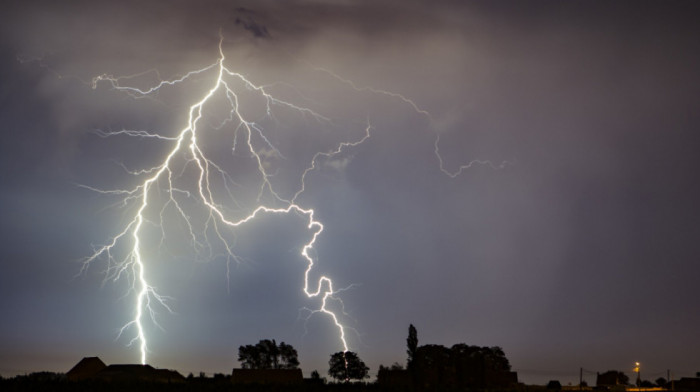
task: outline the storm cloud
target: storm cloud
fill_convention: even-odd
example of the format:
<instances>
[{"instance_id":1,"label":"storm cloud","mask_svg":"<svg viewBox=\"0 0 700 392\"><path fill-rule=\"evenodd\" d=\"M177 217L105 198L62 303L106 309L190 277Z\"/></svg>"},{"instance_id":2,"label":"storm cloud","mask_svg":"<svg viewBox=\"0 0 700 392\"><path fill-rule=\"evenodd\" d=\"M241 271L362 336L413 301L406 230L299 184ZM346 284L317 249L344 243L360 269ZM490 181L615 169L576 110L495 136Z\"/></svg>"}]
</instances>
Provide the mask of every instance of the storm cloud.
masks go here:
<instances>
[{"instance_id":1,"label":"storm cloud","mask_svg":"<svg viewBox=\"0 0 700 392\"><path fill-rule=\"evenodd\" d=\"M152 99L133 99L91 79L99 75L127 76L143 87L160 77L170 79L217 61L220 36L228 66L287 99L302 101L332 119L345 134L323 133L319 126L288 116L290 132L275 134L284 159L266 150L268 165L285 163L290 182L278 182L291 195L313 151L326 151L340 139L356 140L370 121L373 133L367 142L318 167L301 202L314 208L326 227L316 247L319 266L342 286L356 285L342 296L354 330L350 344L371 368L403 361L408 323L416 325L420 343L499 345L525 382L578 381L578 368L627 370L638 360L653 374L673 368L675 375L694 375L700 344L694 335L700 324L694 290L698 268L700 221L699 153L700 44L694 2L597 2L297 1L139 1L4 2L0 10L1 91L0 106L4 140L0 144L2 195L0 307L6 321L0 327L0 372L5 375L37 370L66 371L83 356L98 355L108 363L136 362L135 350L116 338L118 328L131 316L123 282L101 286L99 266L75 280L81 260L122 224L123 212L109 206L115 202L75 186L81 183L112 189L129 185L129 176L115 160L132 170L151 166L162 157L163 145L100 138L94 130L142 129L166 133L182 128L185 109L206 86L206 77ZM250 262L235 268L228 283L221 262L195 263L163 256L158 284L175 299L175 315L161 315L165 331L152 334L152 364L184 371L230 372L238 346L273 337L297 346L303 371L324 370L337 343L326 319L299 322L300 267L296 247L310 235L292 218L261 222L239 238L240 251ZM437 134L444 171L453 172L473 159L508 162L501 170L478 164L454 179L442 173L434 144ZM385 92L400 94L431 115L422 114L406 101Z\"/></svg>"}]
</instances>

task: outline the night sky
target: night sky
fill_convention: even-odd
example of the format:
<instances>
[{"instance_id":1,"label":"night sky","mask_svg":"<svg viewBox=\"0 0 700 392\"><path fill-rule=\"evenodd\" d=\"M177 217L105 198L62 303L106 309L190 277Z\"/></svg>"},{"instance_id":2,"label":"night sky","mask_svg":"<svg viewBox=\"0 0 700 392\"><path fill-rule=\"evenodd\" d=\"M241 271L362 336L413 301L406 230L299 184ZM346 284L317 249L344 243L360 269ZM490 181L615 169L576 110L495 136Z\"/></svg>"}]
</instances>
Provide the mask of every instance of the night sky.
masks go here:
<instances>
[{"instance_id":1,"label":"night sky","mask_svg":"<svg viewBox=\"0 0 700 392\"><path fill-rule=\"evenodd\" d=\"M642 362L642 378L694 376L700 369L700 303L697 290L700 273L700 49L699 4L688 1L549 1L517 2L301 0L285 1L3 1L0 7L0 315L0 375L9 376L43 370L66 372L84 356L98 356L107 364L139 362L138 347L128 345L134 330L118 331L135 314L128 278L105 281L106 260L97 260L81 275L82 261L123 229L135 212L132 204L123 209L120 196L100 194L85 188L128 189L141 181L127 172L159 165L172 147L172 141L127 137L101 137L101 131L142 130L173 138L186 124L188 108L205 94L216 75L209 71L145 98L134 98L104 82L91 86L95 75L130 76L120 83L145 88L217 62L220 32L226 66L283 99L328 117L327 123L276 104L272 118L250 89L241 88L242 106L263 125L270 144L260 152L281 197L292 198L314 154L362 137L369 122L372 136L363 143L316 162L297 203L313 210L325 228L314 246L315 273L331 276L345 306L348 342L375 374L380 364L405 363L408 324L416 325L420 344L501 346L524 383L578 382L579 367L590 385L597 371L622 370L631 375L634 362ZM163 223L167 240L158 237L157 218L149 223L147 268L155 288L170 299L173 314L157 307L159 328L147 322L150 365L187 372L228 373L237 365L237 347L270 337L296 346L305 375L316 369L325 376L329 355L342 349L329 317L317 314L305 322L300 308L319 306L302 295L304 261L299 253L311 234L303 215L266 216L236 231L234 244L241 261L227 264L218 251L192 250L182 223L169 211ZM238 182L224 203L235 214L255 205L256 173L244 153L231 154L234 126L215 127L225 118L223 99L207 108L210 152ZM475 164L454 178L448 175L474 160L488 160L492 164Z\"/></svg>"}]
</instances>

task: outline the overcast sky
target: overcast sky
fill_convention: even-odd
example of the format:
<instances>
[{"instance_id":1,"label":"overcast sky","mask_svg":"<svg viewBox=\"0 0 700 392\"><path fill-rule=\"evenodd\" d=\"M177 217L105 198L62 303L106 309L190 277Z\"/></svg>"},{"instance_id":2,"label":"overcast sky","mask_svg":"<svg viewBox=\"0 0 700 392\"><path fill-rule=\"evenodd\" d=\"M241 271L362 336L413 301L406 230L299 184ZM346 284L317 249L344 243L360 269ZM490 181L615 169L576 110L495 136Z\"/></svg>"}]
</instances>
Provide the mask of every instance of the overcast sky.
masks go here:
<instances>
[{"instance_id":1,"label":"overcast sky","mask_svg":"<svg viewBox=\"0 0 700 392\"><path fill-rule=\"evenodd\" d=\"M331 276L345 306L348 343L376 374L379 364L404 363L408 324L417 326L419 343L501 346L524 383L577 382L580 367L591 385L596 371L615 369L630 373L635 361L642 362L642 378L693 376L700 368L700 302L696 291L700 268L700 153L700 48L697 5L692 2L600 1L473 2L451 1L180 1L4 1L0 7L0 180L0 315L0 373L4 376L42 370L66 372L84 356L98 356L106 363L138 363L138 347L129 346L133 328L119 336L119 328L134 317L134 294L127 279L104 281L107 260L98 259L81 275L82 260L125 228L135 211L132 203L120 208L120 198L84 188L128 189L143 180L127 173L161 164L174 142L128 137L100 137L100 131L139 130L174 138L187 124L187 110L213 86L217 72L206 72L140 100L103 82L90 85L95 75L138 76L120 79L121 84L145 89L217 62L220 32L226 67L280 98L324 116L324 120L275 104L271 118L255 92L238 84L242 110L262 126L269 143L254 139L276 192L288 200L300 189L302 176L316 152L329 152L340 143L358 141L371 124L370 137L362 144L317 160L297 201L326 227L314 246L314 274ZM228 264L217 252L190 246L184 225L171 208L162 223L165 240L153 229L146 238L148 278L162 295L170 296L173 315L157 307L160 329L148 321L149 364L183 372L228 372L237 365L237 346L272 337L296 346L305 375L316 369L325 375L330 354L341 350L336 328L324 314L301 320L299 308L320 306L302 295L305 262L299 253L312 234L304 215L266 216L235 231L234 250L242 262ZM229 195L218 188L219 203L237 219L255 207L260 178L245 150L233 151L235 123L217 127L227 116L223 94L207 108L203 139L212 158L238 182ZM201 223L202 204L193 203L187 212ZM454 175L460 167L474 160L489 160ZM153 210L149 227L156 228L160 210ZM190 174L181 161L183 190Z\"/></svg>"}]
</instances>

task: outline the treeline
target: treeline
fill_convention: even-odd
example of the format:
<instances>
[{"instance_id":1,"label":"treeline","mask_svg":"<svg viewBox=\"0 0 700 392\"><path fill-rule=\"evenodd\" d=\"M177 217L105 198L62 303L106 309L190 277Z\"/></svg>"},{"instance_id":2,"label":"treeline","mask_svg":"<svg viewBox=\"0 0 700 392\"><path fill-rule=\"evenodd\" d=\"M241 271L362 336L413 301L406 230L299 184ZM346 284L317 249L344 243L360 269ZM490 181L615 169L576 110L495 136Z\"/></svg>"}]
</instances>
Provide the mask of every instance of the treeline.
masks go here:
<instances>
[{"instance_id":1,"label":"treeline","mask_svg":"<svg viewBox=\"0 0 700 392\"><path fill-rule=\"evenodd\" d=\"M238 348L238 359L242 368L233 370L233 375L216 374L211 378L202 373L197 378L191 373L185 377L176 372L163 369L155 369L147 365L114 365L106 366L97 358L85 358L65 375L44 372L0 380L0 391L128 391L133 392L142 390L155 391L265 391L378 390L442 390L505 389L517 387L517 376L510 372L510 364L501 347L480 347L459 343L449 348L432 344L419 346L416 328L410 324L407 341L407 368L397 363L390 367L380 366L376 383L364 383L369 376L369 369L356 353L349 351L331 353L327 374L334 379L336 383L328 383L316 369L311 374L311 378L304 379L300 370L297 352L291 345L266 338L253 345L243 345ZM83 366L87 359L102 363L102 369L88 370ZM168 373L166 378L161 372Z\"/></svg>"},{"instance_id":2,"label":"treeline","mask_svg":"<svg viewBox=\"0 0 700 392\"><path fill-rule=\"evenodd\" d=\"M163 383L143 381L115 382L89 380L79 381L68 381L61 374L57 374L52 378L36 378L34 374L0 379L0 392L42 392L46 391L57 392L177 392L275 392L283 391L288 392L358 392L362 391L377 392L385 390L375 383L317 383L306 380L303 384L291 385L261 384L233 384L229 375L224 379L213 377L195 377L183 383Z\"/></svg>"},{"instance_id":3,"label":"treeline","mask_svg":"<svg viewBox=\"0 0 700 392\"><path fill-rule=\"evenodd\" d=\"M298 352L290 345L282 342L278 345L275 340L264 339L253 345L243 345L239 347L238 356L242 369L253 370L290 370L299 368ZM356 353L349 351L332 353L329 363L328 375L338 381L362 380L369 377L369 369ZM315 369L311 374L311 380L321 380L320 374Z\"/></svg>"},{"instance_id":4,"label":"treeline","mask_svg":"<svg viewBox=\"0 0 700 392\"><path fill-rule=\"evenodd\" d=\"M511 372L511 366L503 350L499 347L484 347L468 345L463 343L456 344L449 348L444 346L431 344L418 346L417 329L410 324L407 341L407 368L403 369L399 364L395 364L388 368L380 365L377 382L381 385L398 389L441 390L498 389L514 388L518 385L517 374Z\"/></svg>"},{"instance_id":5,"label":"treeline","mask_svg":"<svg viewBox=\"0 0 700 392\"><path fill-rule=\"evenodd\" d=\"M175 383L171 384L140 381L130 382L81 381L73 382L62 380L46 381L29 380L27 375L8 379L0 379L0 391L7 392L42 392L46 391L57 392L176 392L328 392L394 392L407 389L384 386L376 382L328 383L306 383L295 385L256 384L247 384L243 385L233 384L229 380L222 382L209 378L202 380L196 379L185 383ZM517 390L509 388L498 389L490 387L491 392ZM447 391L450 389L432 389L436 391Z\"/></svg>"}]
</instances>

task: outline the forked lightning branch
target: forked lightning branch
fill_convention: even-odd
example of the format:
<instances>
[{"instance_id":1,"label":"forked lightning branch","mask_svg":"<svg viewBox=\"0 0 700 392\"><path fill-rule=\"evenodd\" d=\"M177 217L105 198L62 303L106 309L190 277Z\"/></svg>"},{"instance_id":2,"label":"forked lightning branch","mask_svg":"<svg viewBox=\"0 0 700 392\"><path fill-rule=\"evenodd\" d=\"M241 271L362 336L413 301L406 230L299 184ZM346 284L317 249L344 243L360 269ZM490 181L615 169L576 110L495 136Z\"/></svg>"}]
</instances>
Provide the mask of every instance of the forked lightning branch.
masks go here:
<instances>
[{"instance_id":1,"label":"forked lightning branch","mask_svg":"<svg viewBox=\"0 0 700 392\"><path fill-rule=\"evenodd\" d=\"M104 75L94 78L92 87L96 89L105 86L135 98L156 97L162 90L184 86L190 79L211 80L210 85L186 110L186 123L180 131L171 136L142 130L100 131L102 137L131 137L157 140L172 146L157 164L151 168L128 172L139 179L133 188L108 190L86 187L97 192L122 196L121 205L131 212L122 229L104 245L96 247L94 253L84 261L83 271L99 260L106 261L106 279L128 279L134 296L133 317L120 329L120 335L131 336L130 344L139 347L141 364L147 363L149 325L157 326L157 309L171 311L167 296L157 291L152 281L148 248L154 246L152 236L145 235L149 226L160 226L162 240L167 234L163 211L175 211L195 252L211 247L214 242L223 250L228 262L240 260L235 250L236 244L231 232L264 215L294 214L303 218L312 238L299 246L300 254L306 264L303 274L303 293L310 299L315 299L317 306L308 311L309 316L319 314L328 318L331 327L337 331L338 342L344 351L349 350L346 334L348 327L343 324L343 307L332 279L325 275L316 276L314 247L325 228L312 208L302 206L298 201L307 188L306 179L321 163L370 139L371 125L369 119L364 120L355 139L336 142L334 146L315 153L300 174L296 191L285 193L278 191L272 179L277 175L267 162L269 154L283 156L260 123L259 113L276 122L275 111L282 109L319 124L332 125L332 120L317 111L271 94L268 87L254 83L243 75L228 68L220 41L218 59L215 63L171 80L158 81L148 88L138 88L126 84L133 79ZM208 132L218 132L230 129L233 153L245 153L252 162L256 202L249 207L235 197L237 184L229 174L230 170L209 154L203 140ZM348 83L356 90L364 90L402 100L414 110L430 119L430 115L410 100L400 95L376 89L361 88L329 72L340 83ZM447 175L454 177L473 164L496 166L487 161L472 161L453 172L445 171L439 149L439 136L436 132L434 149L440 168ZM214 106L225 107L225 115L217 120L207 118ZM260 107L253 111L243 103L243 96L253 96ZM188 188L179 184L186 178L190 183ZM153 216L159 217L160 223L151 221ZM228 198L221 197L221 187ZM203 215L194 221L193 214Z\"/></svg>"}]
</instances>

